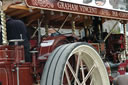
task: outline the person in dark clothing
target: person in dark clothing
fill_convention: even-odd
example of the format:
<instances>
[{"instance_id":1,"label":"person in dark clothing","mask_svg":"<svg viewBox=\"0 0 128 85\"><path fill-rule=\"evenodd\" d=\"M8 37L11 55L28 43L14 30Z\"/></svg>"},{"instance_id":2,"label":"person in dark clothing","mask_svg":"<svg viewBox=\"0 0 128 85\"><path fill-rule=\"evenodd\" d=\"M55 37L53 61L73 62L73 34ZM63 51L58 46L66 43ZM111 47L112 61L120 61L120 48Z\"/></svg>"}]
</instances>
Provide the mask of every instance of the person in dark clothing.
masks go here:
<instances>
[{"instance_id":1,"label":"person in dark clothing","mask_svg":"<svg viewBox=\"0 0 128 85\"><path fill-rule=\"evenodd\" d=\"M30 62L31 60L29 50L30 46L29 41L27 37L27 29L24 23L20 20L15 20L11 18L8 18L6 22L7 32L7 38L9 42L9 40L18 39L23 39L24 41L23 42L19 42L18 45L24 45L25 55L25 60L26 62ZM10 42L9 45L14 45L14 43Z\"/></svg>"}]
</instances>

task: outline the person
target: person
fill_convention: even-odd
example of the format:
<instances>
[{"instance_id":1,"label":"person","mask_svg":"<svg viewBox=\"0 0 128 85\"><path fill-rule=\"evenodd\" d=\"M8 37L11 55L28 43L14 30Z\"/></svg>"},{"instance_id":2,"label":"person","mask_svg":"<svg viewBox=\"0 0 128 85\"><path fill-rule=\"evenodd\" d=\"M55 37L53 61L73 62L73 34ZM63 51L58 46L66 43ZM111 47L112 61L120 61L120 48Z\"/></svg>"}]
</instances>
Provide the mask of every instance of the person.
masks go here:
<instances>
[{"instance_id":1,"label":"person","mask_svg":"<svg viewBox=\"0 0 128 85\"><path fill-rule=\"evenodd\" d=\"M9 40L18 39L23 39L24 41L23 42L19 42L18 45L23 45L24 47L25 56L25 60L26 62L30 62L31 60L29 50L30 46L29 41L27 35L27 29L24 23L20 20L15 20L9 17L7 17L6 25L7 29L7 38L9 42ZM14 43L10 42L9 45L14 45Z\"/></svg>"},{"instance_id":2,"label":"person","mask_svg":"<svg viewBox=\"0 0 128 85\"><path fill-rule=\"evenodd\" d=\"M120 75L116 77L113 81L113 85L128 85L128 64L126 67L126 73L124 75Z\"/></svg>"},{"instance_id":3,"label":"person","mask_svg":"<svg viewBox=\"0 0 128 85\"><path fill-rule=\"evenodd\" d=\"M61 34L57 31L51 26L48 30L48 34L51 36L57 36Z\"/></svg>"}]
</instances>

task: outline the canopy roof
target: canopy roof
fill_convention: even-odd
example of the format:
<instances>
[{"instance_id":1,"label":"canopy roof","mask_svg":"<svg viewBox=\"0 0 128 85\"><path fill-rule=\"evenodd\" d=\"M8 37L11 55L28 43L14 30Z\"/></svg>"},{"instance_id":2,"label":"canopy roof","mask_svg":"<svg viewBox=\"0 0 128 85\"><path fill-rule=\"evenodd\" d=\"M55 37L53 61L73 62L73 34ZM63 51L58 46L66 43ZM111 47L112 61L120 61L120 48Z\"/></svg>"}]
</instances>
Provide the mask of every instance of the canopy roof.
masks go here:
<instances>
[{"instance_id":1,"label":"canopy roof","mask_svg":"<svg viewBox=\"0 0 128 85\"><path fill-rule=\"evenodd\" d=\"M14 18L23 20L27 25L37 25L38 21L38 19L42 20L43 25L48 24L53 26L60 27L65 20L66 19L67 19L65 25L67 27L71 27L71 21L75 20L76 21L76 25L79 27L83 26L83 21L85 21L85 18L88 18L83 15L71 14L65 12L53 11L45 10L41 10L37 8L32 8L27 6L23 3L21 2L17 2L19 3L14 3L8 6L8 7L5 11L6 15L8 15Z\"/></svg>"},{"instance_id":2,"label":"canopy roof","mask_svg":"<svg viewBox=\"0 0 128 85\"><path fill-rule=\"evenodd\" d=\"M101 16L101 17L117 19L128 20L128 13L126 12L112 10L106 9L95 7L87 6L74 3L70 3L61 1L51 0L25 0L25 3L24 3L21 1L19 1L15 3L9 3L5 5L4 6L5 13L10 16L19 19L24 20L24 22L28 25L32 24L33 25L37 25L38 21L38 19L42 20L43 25L47 24L57 26L57 27L61 26L64 21L66 20L65 26L70 27L71 27L71 21L76 21L76 26L81 27L85 26L84 25L85 19L88 19L89 21L90 16Z\"/></svg>"}]
</instances>

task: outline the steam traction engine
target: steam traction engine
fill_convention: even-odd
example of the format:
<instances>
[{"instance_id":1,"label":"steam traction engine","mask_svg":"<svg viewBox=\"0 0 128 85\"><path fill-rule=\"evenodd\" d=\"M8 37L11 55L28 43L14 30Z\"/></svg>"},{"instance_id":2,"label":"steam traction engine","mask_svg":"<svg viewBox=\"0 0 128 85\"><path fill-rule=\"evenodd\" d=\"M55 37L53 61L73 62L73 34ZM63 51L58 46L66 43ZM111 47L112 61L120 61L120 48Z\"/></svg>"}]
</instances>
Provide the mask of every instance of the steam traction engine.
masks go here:
<instances>
[{"instance_id":1,"label":"steam traction engine","mask_svg":"<svg viewBox=\"0 0 128 85\"><path fill-rule=\"evenodd\" d=\"M0 85L110 85L112 81L117 75L121 75L125 73L125 68L128 62L127 59L127 39L126 32L127 16L123 16L127 14L127 13L98 7L94 7L78 4L65 2L61 1L51 0L25 0L27 7L23 4L19 3L14 3L8 7L8 9L3 12L3 9L1 9L1 13L2 35L3 45L0 45ZM31 48L30 50L32 62L25 62L24 46L17 44L24 41L22 39L10 40L10 41L16 44L12 46L8 45L4 12L8 15L24 20L24 23L27 19L27 17L33 17L28 22L38 24L38 27L33 34L35 38L31 38L30 41ZM55 36L48 36L48 25L51 25L60 30L66 28L64 31L68 29L68 31L72 30L72 33L65 33ZM118 24L121 24L123 29L123 33L113 34L113 31L116 30ZM110 25L109 28L103 24L107 21L111 21L114 20L114 24ZM45 27L46 34L42 37L40 32L41 27ZM114 13L122 14L122 16L109 16L109 13ZM16 15L11 14L10 11L15 11L13 10L17 10L21 15L16 14ZM41 22L37 23L37 17ZM36 30L38 32L37 35L35 34ZM26 13L24 16L22 14ZM103 29L106 27L107 29ZM111 30L107 30L111 28ZM32 15L37 14L38 15Z\"/></svg>"}]
</instances>

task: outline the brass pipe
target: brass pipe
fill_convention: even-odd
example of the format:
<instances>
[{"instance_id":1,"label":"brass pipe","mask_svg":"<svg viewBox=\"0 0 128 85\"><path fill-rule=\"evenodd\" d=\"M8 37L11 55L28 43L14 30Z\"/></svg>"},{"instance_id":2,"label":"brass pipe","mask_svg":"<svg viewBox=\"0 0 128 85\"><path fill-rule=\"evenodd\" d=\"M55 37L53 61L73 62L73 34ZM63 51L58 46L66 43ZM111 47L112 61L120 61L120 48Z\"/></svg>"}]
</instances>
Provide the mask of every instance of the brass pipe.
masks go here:
<instances>
[{"instance_id":1,"label":"brass pipe","mask_svg":"<svg viewBox=\"0 0 128 85\"><path fill-rule=\"evenodd\" d=\"M45 31L47 37L48 35L48 24L45 24Z\"/></svg>"},{"instance_id":2,"label":"brass pipe","mask_svg":"<svg viewBox=\"0 0 128 85\"><path fill-rule=\"evenodd\" d=\"M124 36L125 48L125 53L127 56L128 52L128 47L127 36L126 31L127 33L126 24L123 24L124 32ZM128 57L126 57L127 58L128 60Z\"/></svg>"},{"instance_id":3,"label":"brass pipe","mask_svg":"<svg viewBox=\"0 0 128 85\"><path fill-rule=\"evenodd\" d=\"M75 25L75 21L72 21L72 34L75 34L75 27L76 29Z\"/></svg>"},{"instance_id":4,"label":"brass pipe","mask_svg":"<svg viewBox=\"0 0 128 85\"><path fill-rule=\"evenodd\" d=\"M6 21L5 14L3 10L3 6L1 0L0 2L0 8L1 14L0 12L1 17L1 21L2 29L2 43L3 45L7 45L8 44L7 37L6 25Z\"/></svg>"},{"instance_id":5,"label":"brass pipe","mask_svg":"<svg viewBox=\"0 0 128 85\"><path fill-rule=\"evenodd\" d=\"M99 23L98 27L99 33L99 40L101 40L102 39L101 34L102 36L101 31L101 27Z\"/></svg>"}]
</instances>

